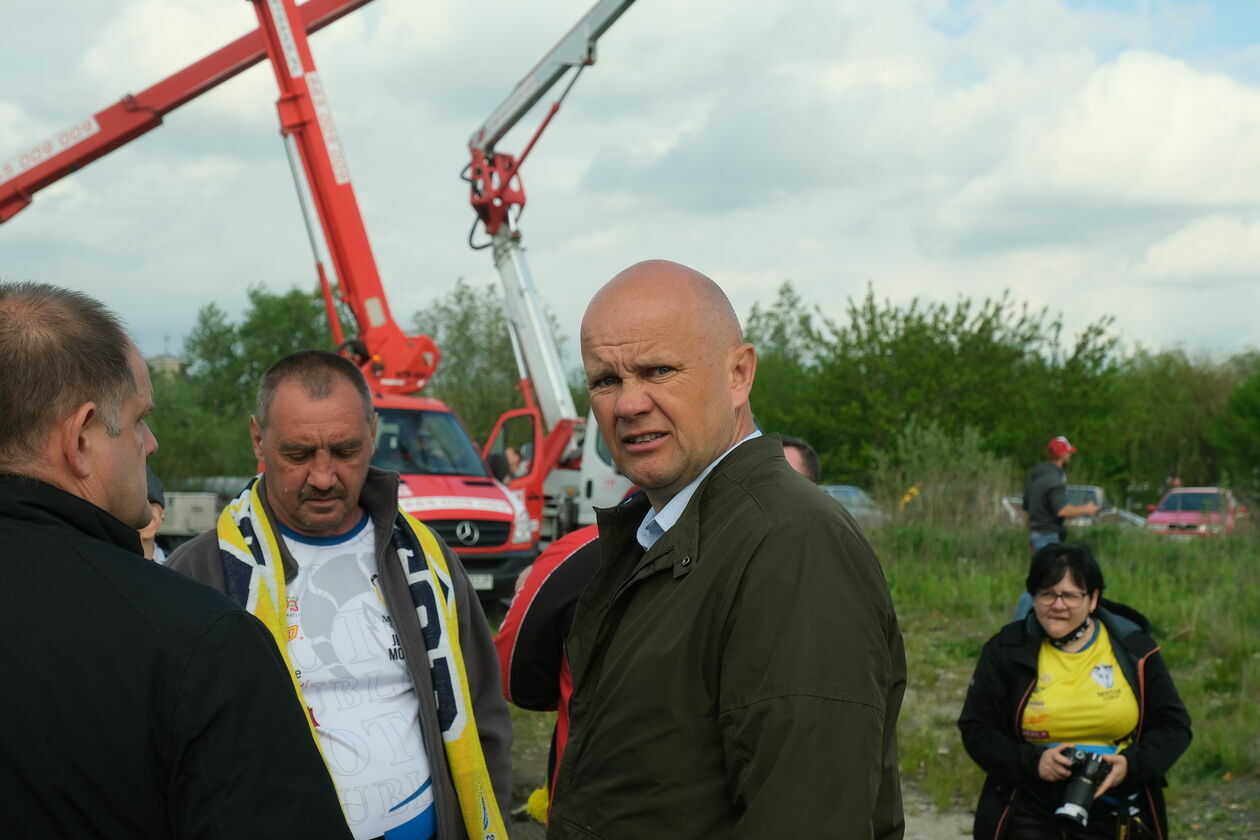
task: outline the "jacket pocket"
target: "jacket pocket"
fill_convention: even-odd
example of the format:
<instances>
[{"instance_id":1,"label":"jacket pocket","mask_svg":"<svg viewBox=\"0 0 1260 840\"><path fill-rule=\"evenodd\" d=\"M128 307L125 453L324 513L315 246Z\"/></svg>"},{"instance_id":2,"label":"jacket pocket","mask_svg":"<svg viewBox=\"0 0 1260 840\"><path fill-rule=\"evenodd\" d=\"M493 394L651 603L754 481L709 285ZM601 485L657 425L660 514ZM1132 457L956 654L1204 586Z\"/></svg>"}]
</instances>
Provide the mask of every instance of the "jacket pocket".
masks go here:
<instances>
[{"instance_id":1,"label":"jacket pocket","mask_svg":"<svg viewBox=\"0 0 1260 840\"><path fill-rule=\"evenodd\" d=\"M582 840L603 840L602 836L595 833L583 826L567 818L563 820L565 837L582 838Z\"/></svg>"}]
</instances>

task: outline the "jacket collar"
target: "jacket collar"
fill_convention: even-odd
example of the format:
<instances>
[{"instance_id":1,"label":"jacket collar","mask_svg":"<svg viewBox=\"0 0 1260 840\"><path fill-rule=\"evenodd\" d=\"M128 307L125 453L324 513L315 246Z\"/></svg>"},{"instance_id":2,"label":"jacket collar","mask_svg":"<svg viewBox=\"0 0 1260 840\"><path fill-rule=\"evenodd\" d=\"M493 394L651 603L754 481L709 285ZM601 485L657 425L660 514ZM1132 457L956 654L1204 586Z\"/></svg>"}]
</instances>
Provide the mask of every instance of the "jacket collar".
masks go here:
<instances>
[{"instance_id":1,"label":"jacket collar","mask_svg":"<svg viewBox=\"0 0 1260 840\"><path fill-rule=\"evenodd\" d=\"M657 567L672 567L674 577L680 577L690 572L699 563L700 509L765 461L775 457L782 458L782 443L778 435L770 434L746 440L727 453L716 465L695 491L679 519L643 556L645 563ZM628 550L640 551L635 534L650 506L645 496L637 495L617 506L596 511L605 562Z\"/></svg>"},{"instance_id":2,"label":"jacket collar","mask_svg":"<svg viewBox=\"0 0 1260 840\"><path fill-rule=\"evenodd\" d=\"M1141 614L1126 605L1100 598L1099 606L1093 614L1106 628L1114 646L1118 645L1138 659L1158 648L1157 644L1148 634L1146 620ZM1024 620L1006 625L999 635L1001 645L1016 648L1012 655L1015 660L1035 670L1037 666L1041 641L1047 637L1031 610Z\"/></svg>"},{"instance_id":3,"label":"jacket collar","mask_svg":"<svg viewBox=\"0 0 1260 840\"><path fill-rule=\"evenodd\" d=\"M397 514L397 496L400 476L396 473L370 467L360 494L359 505L370 516L374 532L377 553L391 540L394 522ZM298 572L298 566L285 541L277 533L285 579L288 583L295 578ZM266 474L260 480L259 494L268 519L278 525L279 521L270 507L266 487Z\"/></svg>"},{"instance_id":4,"label":"jacket collar","mask_svg":"<svg viewBox=\"0 0 1260 840\"><path fill-rule=\"evenodd\" d=\"M741 444L762 435L761 430L754 430L751 434L743 438L720 455L686 486L683 488L658 511L649 510L636 533L636 539L648 550L655 541L652 537L653 532L661 535L679 521L699 487L713 470L732 452Z\"/></svg>"},{"instance_id":5,"label":"jacket collar","mask_svg":"<svg viewBox=\"0 0 1260 840\"><path fill-rule=\"evenodd\" d=\"M68 526L92 538L103 541L143 556L138 532L94 504L54 486L30 477L0 473L0 516L43 525L63 525Z\"/></svg>"}]
</instances>

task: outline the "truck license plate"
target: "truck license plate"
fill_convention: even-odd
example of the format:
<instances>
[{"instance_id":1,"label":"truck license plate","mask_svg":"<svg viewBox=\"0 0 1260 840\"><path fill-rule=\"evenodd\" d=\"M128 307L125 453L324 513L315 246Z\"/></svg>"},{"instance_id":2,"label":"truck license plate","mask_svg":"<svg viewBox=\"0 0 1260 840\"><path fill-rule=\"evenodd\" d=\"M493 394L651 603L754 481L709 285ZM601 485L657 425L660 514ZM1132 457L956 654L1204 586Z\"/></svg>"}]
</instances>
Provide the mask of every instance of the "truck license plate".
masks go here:
<instances>
[{"instance_id":1,"label":"truck license plate","mask_svg":"<svg viewBox=\"0 0 1260 840\"><path fill-rule=\"evenodd\" d=\"M469 574L469 579L474 589L479 590L491 590L494 586L494 579L492 574Z\"/></svg>"}]
</instances>

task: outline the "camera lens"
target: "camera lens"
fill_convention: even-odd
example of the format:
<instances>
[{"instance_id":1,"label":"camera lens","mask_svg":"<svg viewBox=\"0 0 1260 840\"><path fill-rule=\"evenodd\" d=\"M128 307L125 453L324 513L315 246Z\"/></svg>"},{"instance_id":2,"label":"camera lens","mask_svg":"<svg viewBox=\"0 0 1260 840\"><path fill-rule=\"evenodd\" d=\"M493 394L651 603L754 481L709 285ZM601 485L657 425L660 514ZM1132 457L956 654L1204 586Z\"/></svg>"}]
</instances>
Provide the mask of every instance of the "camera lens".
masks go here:
<instances>
[{"instance_id":1,"label":"camera lens","mask_svg":"<svg viewBox=\"0 0 1260 840\"><path fill-rule=\"evenodd\" d=\"M1107 767L1100 754L1076 750L1073 753L1072 775L1066 786L1063 803L1055 812L1055 816L1067 823L1084 828L1088 825L1089 809L1094 797L1094 791L1100 781L1107 775Z\"/></svg>"}]
</instances>

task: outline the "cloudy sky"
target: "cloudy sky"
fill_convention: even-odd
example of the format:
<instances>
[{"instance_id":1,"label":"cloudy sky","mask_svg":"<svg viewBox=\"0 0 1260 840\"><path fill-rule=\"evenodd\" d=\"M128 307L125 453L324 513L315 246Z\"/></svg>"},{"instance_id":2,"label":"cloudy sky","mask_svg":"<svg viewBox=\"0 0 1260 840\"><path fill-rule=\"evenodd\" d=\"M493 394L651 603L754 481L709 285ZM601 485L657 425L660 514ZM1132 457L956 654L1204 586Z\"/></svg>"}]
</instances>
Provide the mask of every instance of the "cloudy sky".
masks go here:
<instances>
[{"instance_id":1,"label":"cloudy sky","mask_svg":"<svg viewBox=\"0 0 1260 840\"><path fill-rule=\"evenodd\" d=\"M613 28L524 170L529 203L521 225L539 291L571 335L594 288L626 265L649 256L676 259L707 272L727 290L742 317L789 279L810 303L835 316L868 286L895 303L1002 295L1062 313L1073 330L1109 314L1126 343L1224 354L1260 344L1260 12L1251 0L807 0L776 3L747 0L639 0ZM260 65L169 115L163 126L37 195L34 204L0 228L0 278L41 280L85 289L121 312L146 353L177 352L200 307L212 302L237 315L252 283L277 290L314 284L311 257L276 124L272 71ZM459 171L467 161L466 139L542 54L587 10L590 1L377 0L311 38L386 289L400 323L463 278L477 286L498 282L488 253L465 246L472 215ZM45 0L0 10L0 161L185 66L257 25L250 5L240 0ZM541 114L541 107L500 146L518 152Z\"/></svg>"}]
</instances>

